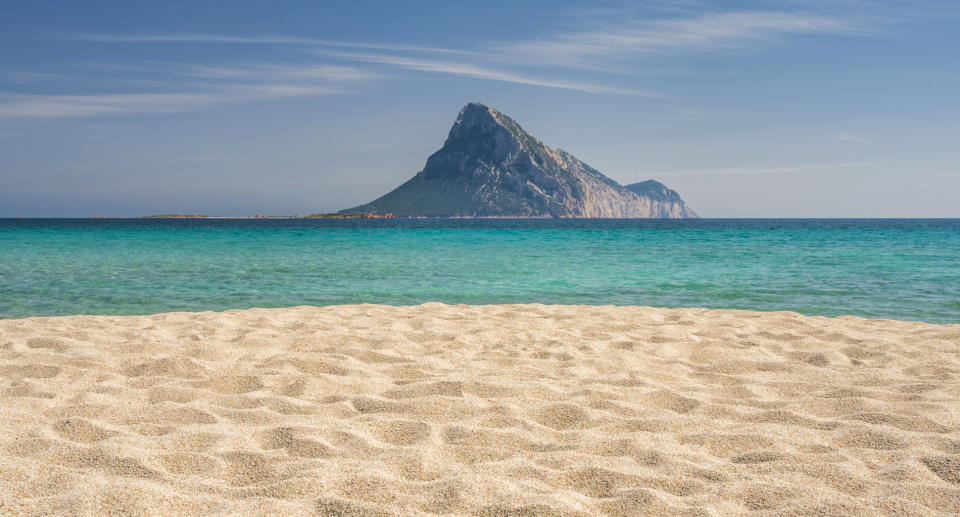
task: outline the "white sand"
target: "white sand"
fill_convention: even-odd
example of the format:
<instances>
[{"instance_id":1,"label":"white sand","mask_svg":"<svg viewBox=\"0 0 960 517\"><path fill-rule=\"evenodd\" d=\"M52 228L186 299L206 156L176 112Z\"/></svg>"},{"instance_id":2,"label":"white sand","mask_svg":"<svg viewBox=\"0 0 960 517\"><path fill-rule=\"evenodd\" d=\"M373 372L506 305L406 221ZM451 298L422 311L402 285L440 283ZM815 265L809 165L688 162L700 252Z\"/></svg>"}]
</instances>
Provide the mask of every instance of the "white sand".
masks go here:
<instances>
[{"instance_id":1,"label":"white sand","mask_svg":"<svg viewBox=\"0 0 960 517\"><path fill-rule=\"evenodd\" d=\"M0 515L411 515L434 514L502 516L607 515L955 515L960 513L960 326L851 318L812 318L790 313L526 305L477 307L429 304L415 307L357 306L167 314L139 317L86 316L0 320Z\"/></svg>"}]
</instances>

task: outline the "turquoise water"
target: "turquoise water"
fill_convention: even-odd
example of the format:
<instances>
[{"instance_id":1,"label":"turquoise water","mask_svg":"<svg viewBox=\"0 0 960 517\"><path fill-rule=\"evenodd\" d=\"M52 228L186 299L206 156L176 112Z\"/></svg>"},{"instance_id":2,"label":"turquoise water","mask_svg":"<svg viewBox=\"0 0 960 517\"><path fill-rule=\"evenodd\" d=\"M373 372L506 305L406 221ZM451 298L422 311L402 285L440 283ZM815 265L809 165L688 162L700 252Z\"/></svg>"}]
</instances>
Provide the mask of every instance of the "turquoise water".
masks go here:
<instances>
[{"instance_id":1,"label":"turquoise water","mask_svg":"<svg viewBox=\"0 0 960 517\"><path fill-rule=\"evenodd\" d=\"M795 311L812 315L853 315L941 322L960 322L960 220L306 220L5 220L0 220L0 317L83 314L123 314L359 303L414 304L429 301L475 304L505 303L619 304Z\"/></svg>"}]
</instances>

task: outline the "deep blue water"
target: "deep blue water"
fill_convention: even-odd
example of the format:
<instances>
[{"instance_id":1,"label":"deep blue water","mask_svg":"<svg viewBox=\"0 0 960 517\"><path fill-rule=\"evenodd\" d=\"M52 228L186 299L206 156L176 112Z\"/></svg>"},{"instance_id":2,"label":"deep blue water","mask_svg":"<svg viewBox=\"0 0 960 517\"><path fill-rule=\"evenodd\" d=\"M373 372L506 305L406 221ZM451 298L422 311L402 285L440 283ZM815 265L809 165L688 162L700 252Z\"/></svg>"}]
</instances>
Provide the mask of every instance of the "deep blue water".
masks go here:
<instances>
[{"instance_id":1,"label":"deep blue water","mask_svg":"<svg viewBox=\"0 0 960 517\"><path fill-rule=\"evenodd\" d=\"M960 323L960 219L940 220L709 219L689 220L480 220L468 219L314 220L0 219L0 317L82 314L126 314L355 303L414 304L429 301L475 304L508 303L613 304L795 311L812 315L849 315Z\"/></svg>"}]
</instances>

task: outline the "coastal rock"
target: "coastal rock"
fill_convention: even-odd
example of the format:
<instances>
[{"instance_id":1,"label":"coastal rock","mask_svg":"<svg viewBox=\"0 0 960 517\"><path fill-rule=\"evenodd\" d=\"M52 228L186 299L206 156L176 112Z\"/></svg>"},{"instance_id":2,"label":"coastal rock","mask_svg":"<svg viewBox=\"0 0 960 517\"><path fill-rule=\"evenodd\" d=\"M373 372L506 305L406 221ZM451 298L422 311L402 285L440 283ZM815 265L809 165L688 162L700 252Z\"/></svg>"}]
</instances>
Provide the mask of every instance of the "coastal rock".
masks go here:
<instances>
[{"instance_id":1,"label":"coastal rock","mask_svg":"<svg viewBox=\"0 0 960 517\"><path fill-rule=\"evenodd\" d=\"M646 181L625 185L625 188L638 195L650 199L653 210L651 217L666 218L698 218L697 214L687 206L678 193L660 182L651 179Z\"/></svg>"},{"instance_id":2,"label":"coastal rock","mask_svg":"<svg viewBox=\"0 0 960 517\"><path fill-rule=\"evenodd\" d=\"M372 202L342 211L346 213L392 214L400 216L475 217L651 218L688 218L697 216L682 200L676 192L654 181L660 188L654 188L646 182L632 185L646 185L635 190L621 185L565 151L551 149L524 130L511 118L482 103L471 103L462 108L442 148L429 157L423 170L394 190Z\"/></svg>"}]
</instances>

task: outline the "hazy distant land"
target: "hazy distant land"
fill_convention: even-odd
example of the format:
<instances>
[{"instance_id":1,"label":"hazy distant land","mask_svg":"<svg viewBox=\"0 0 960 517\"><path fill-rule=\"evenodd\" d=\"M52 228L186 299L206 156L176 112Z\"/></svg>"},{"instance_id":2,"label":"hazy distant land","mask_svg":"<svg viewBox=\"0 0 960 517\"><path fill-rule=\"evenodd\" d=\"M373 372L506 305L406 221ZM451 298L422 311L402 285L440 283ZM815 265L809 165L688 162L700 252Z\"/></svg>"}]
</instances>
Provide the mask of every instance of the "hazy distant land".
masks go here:
<instances>
[{"instance_id":1,"label":"hazy distant land","mask_svg":"<svg viewBox=\"0 0 960 517\"><path fill-rule=\"evenodd\" d=\"M324 214L313 214L305 216L265 216L261 215L249 216L218 216L196 215L172 214L164 214L139 217L142 219L316 219L320 218L325 219L387 219L395 217L391 214L385 214L381 215L377 214L355 213L346 214L344 213L328 213Z\"/></svg>"}]
</instances>

